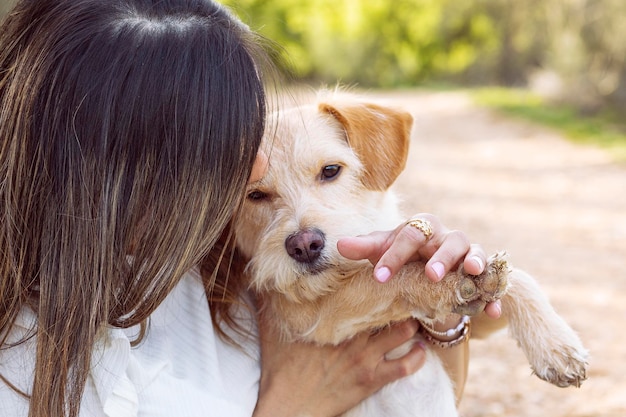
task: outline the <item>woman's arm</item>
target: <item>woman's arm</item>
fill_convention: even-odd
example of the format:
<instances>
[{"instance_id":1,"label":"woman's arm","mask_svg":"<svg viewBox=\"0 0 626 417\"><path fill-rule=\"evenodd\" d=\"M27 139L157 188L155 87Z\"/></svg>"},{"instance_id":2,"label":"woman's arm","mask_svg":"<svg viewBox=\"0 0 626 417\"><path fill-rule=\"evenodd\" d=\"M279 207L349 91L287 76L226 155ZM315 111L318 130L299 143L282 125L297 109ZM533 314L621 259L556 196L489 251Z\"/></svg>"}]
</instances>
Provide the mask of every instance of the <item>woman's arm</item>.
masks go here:
<instances>
[{"instance_id":1,"label":"woman's arm","mask_svg":"<svg viewBox=\"0 0 626 417\"><path fill-rule=\"evenodd\" d=\"M438 347L433 345L429 346L437 353L444 365L454 385L457 405L462 397L466 381L469 362L469 340L467 339L463 342L454 346L446 348ZM462 319L459 315L450 315L444 323L439 323L434 326L434 329L441 332L444 332L449 329L455 329ZM438 337L439 341L446 342L454 339L454 335L450 337Z\"/></svg>"}]
</instances>

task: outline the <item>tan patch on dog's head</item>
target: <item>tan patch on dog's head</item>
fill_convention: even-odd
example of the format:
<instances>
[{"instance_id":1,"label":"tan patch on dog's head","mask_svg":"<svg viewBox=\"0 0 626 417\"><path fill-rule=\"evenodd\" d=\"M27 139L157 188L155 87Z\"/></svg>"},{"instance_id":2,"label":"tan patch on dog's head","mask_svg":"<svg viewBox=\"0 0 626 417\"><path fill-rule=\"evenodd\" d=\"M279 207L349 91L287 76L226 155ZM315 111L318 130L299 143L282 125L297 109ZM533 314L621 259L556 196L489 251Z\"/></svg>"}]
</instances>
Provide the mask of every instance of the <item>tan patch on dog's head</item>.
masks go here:
<instances>
[{"instance_id":1,"label":"tan patch on dog's head","mask_svg":"<svg viewBox=\"0 0 626 417\"><path fill-rule=\"evenodd\" d=\"M372 103L363 103L346 101L320 102L319 107L321 112L331 115L343 126L349 144L359 157L365 168L363 181L368 188L375 190L383 191L390 187L397 177L404 169L409 149L410 135L413 119L410 113Z\"/></svg>"}]
</instances>

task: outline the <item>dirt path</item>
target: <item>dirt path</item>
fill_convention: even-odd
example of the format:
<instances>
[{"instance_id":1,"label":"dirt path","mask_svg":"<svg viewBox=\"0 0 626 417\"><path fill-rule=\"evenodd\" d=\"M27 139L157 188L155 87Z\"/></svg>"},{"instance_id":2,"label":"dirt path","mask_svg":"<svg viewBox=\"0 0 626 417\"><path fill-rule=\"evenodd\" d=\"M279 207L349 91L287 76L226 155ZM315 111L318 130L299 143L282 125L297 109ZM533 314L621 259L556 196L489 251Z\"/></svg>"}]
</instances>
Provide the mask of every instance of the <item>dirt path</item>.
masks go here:
<instances>
[{"instance_id":1,"label":"dirt path","mask_svg":"<svg viewBox=\"0 0 626 417\"><path fill-rule=\"evenodd\" d=\"M506 248L513 263L532 273L549 295L558 312L577 330L591 353L589 378L580 389L554 387L532 376L527 361L515 343L504 333L495 335L485 341L473 341L469 380L460 410L463 417L521 416L582 417L625 417L626 411L626 166L617 166L604 151L571 144L549 130L503 117L487 110L476 108L463 93L406 93L383 95L411 111L415 118L414 136L408 167L399 182L399 190L405 195L410 212L427 211L438 215L451 227L463 230L490 252Z\"/></svg>"}]
</instances>

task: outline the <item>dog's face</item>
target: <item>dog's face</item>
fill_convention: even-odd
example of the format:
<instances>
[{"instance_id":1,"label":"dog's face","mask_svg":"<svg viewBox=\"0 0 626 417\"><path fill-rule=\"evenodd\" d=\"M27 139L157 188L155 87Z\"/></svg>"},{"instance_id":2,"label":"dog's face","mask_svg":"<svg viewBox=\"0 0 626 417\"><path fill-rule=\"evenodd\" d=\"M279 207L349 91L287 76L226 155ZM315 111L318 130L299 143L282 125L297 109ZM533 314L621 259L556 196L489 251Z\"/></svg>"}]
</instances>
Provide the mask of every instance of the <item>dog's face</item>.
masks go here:
<instances>
[{"instance_id":1,"label":"dog's face","mask_svg":"<svg viewBox=\"0 0 626 417\"><path fill-rule=\"evenodd\" d=\"M265 176L259 181L249 184L245 203L235 222L235 230L238 247L250 261L248 267L254 289L278 291L296 300L312 300L334 289L354 268L363 267L362 262L351 262L337 254L336 243L340 237L356 235L396 227L398 221L397 206L394 195L387 190L404 167L408 150L412 117L407 113L372 104L350 101L327 103L293 109L274 115L275 129L271 129L262 146L269 157L269 165Z\"/></svg>"}]
</instances>

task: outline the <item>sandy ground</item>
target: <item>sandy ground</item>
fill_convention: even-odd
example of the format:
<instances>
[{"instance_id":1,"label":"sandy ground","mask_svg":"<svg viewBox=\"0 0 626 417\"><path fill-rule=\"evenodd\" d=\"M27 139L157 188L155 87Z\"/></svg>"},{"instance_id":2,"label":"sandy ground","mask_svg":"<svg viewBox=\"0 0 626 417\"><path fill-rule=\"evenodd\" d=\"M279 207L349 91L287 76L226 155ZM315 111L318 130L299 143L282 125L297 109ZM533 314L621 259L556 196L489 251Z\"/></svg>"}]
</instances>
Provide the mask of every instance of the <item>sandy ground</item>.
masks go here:
<instances>
[{"instance_id":1,"label":"sandy ground","mask_svg":"<svg viewBox=\"0 0 626 417\"><path fill-rule=\"evenodd\" d=\"M626 327L622 326L626 321L626 167L613 163L609 155L598 149L571 144L554 132L523 122L506 118L491 111L478 108L462 93L424 93L406 92L382 95L409 110L415 117L412 148L407 168L398 182L398 188L405 198L409 212L431 212L437 214L449 227L463 230L489 252L506 249L513 264L533 274L547 293L556 309L580 335L591 354L589 378L581 388L557 388L534 377L522 352L504 331L484 341L472 341L469 379L461 408L462 417L523 416L626 417Z\"/></svg>"}]
</instances>

